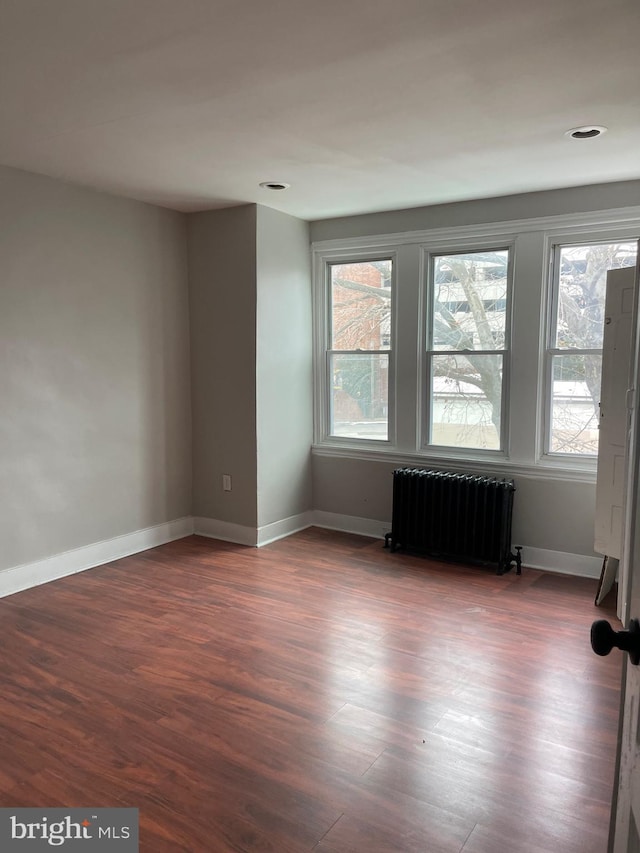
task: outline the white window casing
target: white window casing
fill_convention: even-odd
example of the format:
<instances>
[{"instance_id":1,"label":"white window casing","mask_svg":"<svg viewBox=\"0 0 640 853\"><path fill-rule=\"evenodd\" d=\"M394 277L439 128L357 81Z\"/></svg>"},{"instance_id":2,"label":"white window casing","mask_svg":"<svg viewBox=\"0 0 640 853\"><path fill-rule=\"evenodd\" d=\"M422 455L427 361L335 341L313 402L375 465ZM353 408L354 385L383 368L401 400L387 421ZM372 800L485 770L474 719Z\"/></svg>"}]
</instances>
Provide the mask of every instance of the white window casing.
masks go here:
<instances>
[{"instance_id":1,"label":"white window casing","mask_svg":"<svg viewBox=\"0 0 640 853\"><path fill-rule=\"evenodd\" d=\"M397 334L396 321L396 249L391 247L389 251L379 250L360 252L331 252L316 256L313 264L314 284L314 357L315 361L314 404L314 434L316 444L324 444L328 446L368 447L372 444L382 448L391 448L395 446L395 380L396 374L394 353ZM337 350L332 347L331 268L341 264L354 264L387 260L391 262L391 321L389 346L383 350ZM387 438L369 438L365 439L331 434L331 410L332 392L330 376L332 357L351 354L357 355L383 355L388 357L388 393Z\"/></svg>"},{"instance_id":2,"label":"white window casing","mask_svg":"<svg viewBox=\"0 0 640 853\"><path fill-rule=\"evenodd\" d=\"M488 458L504 458L508 456L509 440L509 396L510 352L514 242L513 238L507 243L479 245L477 241L458 243L456 248L439 249L435 247L424 248L424 267L427 273L423 286L427 295L425 310L426 314L425 333L422 349L421 386L425 390L422 408L422 431L421 450L430 455L451 458L465 458L476 455ZM456 349L446 350L436 349L433 341L435 293L434 267L437 258L469 254L487 254L507 252L507 269L505 285L504 338L503 346L492 350L479 347L472 350ZM501 401L501 426L498 438L499 446L495 449L459 447L433 442L431 438L434 422L435 409L431 366L434 360L446 354L464 356L473 355L500 358L502 363Z\"/></svg>"},{"instance_id":3,"label":"white window casing","mask_svg":"<svg viewBox=\"0 0 640 853\"><path fill-rule=\"evenodd\" d=\"M602 346L593 346L560 345L557 340L559 316L561 261L563 251L579 247L595 247L608 244L637 243L640 224L631 225L605 225L587 230L583 228L562 232L548 232L545 236L545 256L547 271L545 285L544 342L541 348L542 398L540 402L538 450L537 460L539 464L560 464L595 472L597 460L597 448L591 452L580 452L576 449L568 453L553 447L553 426L552 422L554 381L553 370L555 362L573 357L597 360L602 358ZM566 381L567 395L579 394L578 384ZM593 413L594 424L592 432L597 428L597 413ZM604 291L601 308L604 312Z\"/></svg>"},{"instance_id":4,"label":"white window casing","mask_svg":"<svg viewBox=\"0 0 640 853\"><path fill-rule=\"evenodd\" d=\"M551 342L554 292L552 276L554 246L637 240L640 233L640 207L567 216L552 217L326 241L313 244L314 368L314 455L383 460L395 464L431 465L462 470L594 482L596 459L548 453ZM429 408L427 374L430 355L427 346L429 298L426 284L433 256L486 250L509 249L509 266L503 384L501 450L440 447L427 444ZM391 302L392 321L389 357L389 392L388 437L385 441L329 435L329 388L327 364L329 336L329 287L328 270L331 264L367 261L391 258L393 267Z\"/></svg>"}]
</instances>

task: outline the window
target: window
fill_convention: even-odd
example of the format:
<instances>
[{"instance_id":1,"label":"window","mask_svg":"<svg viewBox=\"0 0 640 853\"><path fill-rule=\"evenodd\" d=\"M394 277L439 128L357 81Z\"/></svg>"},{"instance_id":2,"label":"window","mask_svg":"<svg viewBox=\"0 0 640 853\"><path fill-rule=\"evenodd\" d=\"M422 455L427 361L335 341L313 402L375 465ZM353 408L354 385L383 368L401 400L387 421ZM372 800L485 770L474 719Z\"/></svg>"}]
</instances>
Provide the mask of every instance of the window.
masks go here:
<instances>
[{"instance_id":1,"label":"window","mask_svg":"<svg viewBox=\"0 0 640 853\"><path fill-rule=\"evenodd\" d=\"M432 255L430 264L427 348L427 378L428 386L427 445L433 446L501 451L504 447L504 383L509 331L510 255L509 248L460 253Z\"/></svg>"},{"instance_id":2,"label":"window","mask_svg":"<svg viewBox=\"0 0 640 853\"><path fill-rule=\"evenodd\" d=\"M547 357L548 402L546 451L550 453L595 458L598 448L598 408L599 404L607 270L636 265L637 241L622 242L607 242L573 245L558 245L554 248L553 263L552 317L549 326Z\"/></svg>"},{"instance_id":3,"label":"window","mask_svg":"<svg viewBox=\"0 0 640 853\"><path fill-rule=\"evenodd\" d=\"M328 264L329 322L327 332L326 365L326 380L329 391L328 435L342 438L387 441L389 437L389 379L392 338L391 303L393 264L390 258Z\"/></svg>"},{"instance_id":4,"label":"window","mask_svg":"<svg viewBox=\"0 0 640 853\"><path fill-rule=\"evenodd\" d=\"M596 474L597 425L607 269L635 265L640 233L640 207L600 212L328 239L313 243L314 357L314 455L448 468L470 472L531 476L541 479L593 482Z\"/></svg>"}]
</instances>

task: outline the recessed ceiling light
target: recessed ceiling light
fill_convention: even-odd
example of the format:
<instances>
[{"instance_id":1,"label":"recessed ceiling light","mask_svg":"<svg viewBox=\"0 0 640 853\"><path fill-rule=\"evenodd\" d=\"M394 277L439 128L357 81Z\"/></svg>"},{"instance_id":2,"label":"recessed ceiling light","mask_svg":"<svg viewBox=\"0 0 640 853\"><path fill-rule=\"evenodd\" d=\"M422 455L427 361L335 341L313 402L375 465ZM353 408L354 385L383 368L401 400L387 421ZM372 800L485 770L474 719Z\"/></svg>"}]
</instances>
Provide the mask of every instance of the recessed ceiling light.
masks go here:
<instances>
[{"instance_id":1,"label":"recessed ceiling light","mask_svg":"<svg viewBox=\"0 0 640 853\"><path fill-rule=\"evenodd\" d=\"M565 135L573 139L581 140L594 138L599 136L606 132L608 127L596 125L587 125L573 128L565 132Z\"/></svg>"},{"instance_id":2,"label":"recessed ceiling light","mask_svg":"<svg viewBox=\"0 0 640 853\"><path fill-rule=\"evenodd\" d=\"M290 184L282 182L276 181L268 181L259 183L259 187L271 190L284 190L289 188Z\"/></svg>"}]
</instances>

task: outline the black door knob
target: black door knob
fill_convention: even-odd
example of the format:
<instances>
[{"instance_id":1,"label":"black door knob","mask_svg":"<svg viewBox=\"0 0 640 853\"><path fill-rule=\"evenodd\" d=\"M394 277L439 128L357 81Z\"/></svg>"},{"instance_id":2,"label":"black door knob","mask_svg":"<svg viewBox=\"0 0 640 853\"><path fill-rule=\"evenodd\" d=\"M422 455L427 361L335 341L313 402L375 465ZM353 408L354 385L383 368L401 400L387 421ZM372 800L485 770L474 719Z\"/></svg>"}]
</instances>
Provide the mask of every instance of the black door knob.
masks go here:
<instances>
[{"instance_id":1,"label":"black door knob","mask_svg":"<svg viewBox=\"0 0 640 853\"><path fill-rule=\"evenodd\" d=\"M591 629L591 645L594 652L599 655L604 656L608 655L614 647L628 652L632 664L636 665L640 664L640 622L636 619L632 619L628 630L615 631L606 620L600 620L593 623Z\"/></svg>"}]
</instances>

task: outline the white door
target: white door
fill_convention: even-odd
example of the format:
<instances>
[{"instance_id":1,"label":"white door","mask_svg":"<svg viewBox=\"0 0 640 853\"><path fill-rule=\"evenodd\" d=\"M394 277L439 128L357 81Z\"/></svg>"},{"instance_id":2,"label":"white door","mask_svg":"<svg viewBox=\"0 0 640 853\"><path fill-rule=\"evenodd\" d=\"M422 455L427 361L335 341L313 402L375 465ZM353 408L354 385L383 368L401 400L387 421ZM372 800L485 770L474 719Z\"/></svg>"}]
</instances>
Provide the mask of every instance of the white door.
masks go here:
<instances>
[{"instance_id":1,"label":"white door","mask_svg":"<svg viewBox=\"0 0 640 853\"><path fill-rule=\"evenodd\" d=\"M595 521L595 551L608 557L610 562L606 577L607 582L601 593L606 593L613 583L617 566L622 554L623 517L627 467L626 453L629 427L628 390L631 384L632 352L632 325L634 301L635 270L631 268L611 270L607 275L602 371L602 386L600 403L598 469ZM627 611L626 586L621 575L619 587L618 614L622 620Z\"/></svg>"},{"instance_id":2,"label":"white door","mask_svg":"<svg viewBox=\"0 0 640 853\"><path fill-rule=\"evenodd\" d=\"M631 664L626 654L623 669L621 727L616 784L614 792L611 831L609 850L613 853L640 853L640 666ZM624 519L621 569L626 578L629 619L623 614L628 629L634 619L640 619L640 446L640 427L638 415L638 406L633 405L631 415L631 424L628 451L628 471ZM633 326L634 330L632 388L637 388L640 377L640 355L637 308L634 307Z\"/></svg>"}]
</instances>

